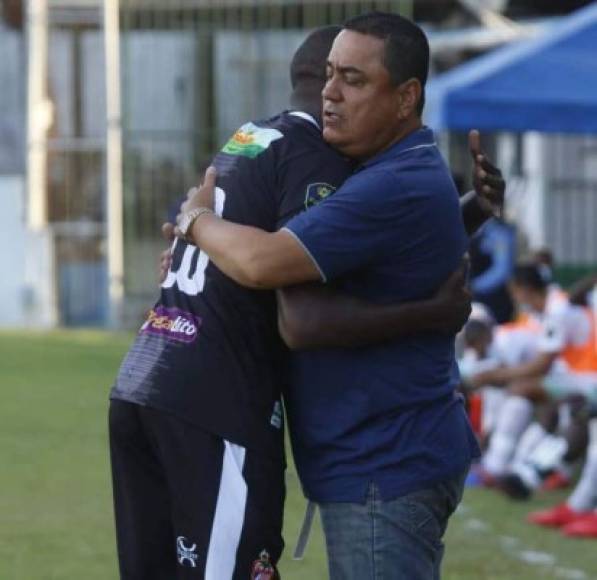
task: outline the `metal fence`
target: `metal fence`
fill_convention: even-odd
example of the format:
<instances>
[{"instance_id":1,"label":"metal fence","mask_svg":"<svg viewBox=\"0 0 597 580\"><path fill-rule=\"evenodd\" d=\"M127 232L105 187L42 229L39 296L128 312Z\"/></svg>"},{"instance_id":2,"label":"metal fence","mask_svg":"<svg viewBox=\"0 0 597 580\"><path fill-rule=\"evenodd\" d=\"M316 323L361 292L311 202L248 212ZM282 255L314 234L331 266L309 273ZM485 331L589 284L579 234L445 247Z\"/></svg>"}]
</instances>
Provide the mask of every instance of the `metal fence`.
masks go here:
<instances>
[{"instance_id":1,"label":"metal fence","mask_svg":"<svg viewBox=\"0 0 597 580\"><path fill-rule=\"evenodd\" d=\"M547 165L550 169L546 184L545 227L547 245L553 248L557 263L563 265L562 276L564 281L571 280L586 271L597 269L597 138L585 136L558 136L549 140L551 144Z\"/></svg>"},{"instance_id":2,"label":"metal fence","mask_svg":"<svg viewBox=\"0 0 597 580\"><path fill-rule=\"evenodd\" d=\"M105 225L106 221L105 200L106 182L105 139L106 121L103 38L96 19L91 21L73 18L58 18L50 11L49 51L48 56L48 91L53 104L53 113L47 141L47 217L52 233L52 248L58 322L65 325L85 325L104 324L107 316L107 285L105 255Z\"/></svg>"}]
</instances>

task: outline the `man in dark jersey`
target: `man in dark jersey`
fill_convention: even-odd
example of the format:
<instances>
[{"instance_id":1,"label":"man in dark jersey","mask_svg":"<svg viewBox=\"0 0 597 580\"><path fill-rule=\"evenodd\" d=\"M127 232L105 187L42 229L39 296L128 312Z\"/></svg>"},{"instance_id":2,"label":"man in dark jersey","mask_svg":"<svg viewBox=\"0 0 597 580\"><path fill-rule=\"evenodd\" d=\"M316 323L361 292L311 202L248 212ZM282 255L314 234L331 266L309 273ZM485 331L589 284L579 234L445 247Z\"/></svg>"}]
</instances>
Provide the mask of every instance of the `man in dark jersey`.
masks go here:
<instances>
[{"instance_id":1,"label":"man in dark jersey","mask_svg":"<svg viewBox=\"0 0 597 580\"><path fill-rule=\"evenodd\" d=\"M151 311L121 367L111 395L110 436L118 546L122 579L227 578L273 577L282 548L281 529L284 494L281 390L284 353L277 334L275 298L269 293L245 289L221 273L197 247L178 241L174 247L171 267L163 283L160 299ZM296 54L291 67L295 111L281 114L265 122L244 124L213 160L219 174L215 211L230 220L274 232L292 216L333 192L351 172L351 165L323 142L316 118L320 116L320 93L325 77L325 59L338 28L326 28L311 35ZM344 340L359 339L358 332L379 328L375 340L423 329L450 329L465 317L468 305L454 282L439 299L398 306L378 306L375 315L360 326L345 318ZM450 300L455 301L456 317L451 313ZM334 302L341 309L341 297Z\"/></svg>"}]
</instances>

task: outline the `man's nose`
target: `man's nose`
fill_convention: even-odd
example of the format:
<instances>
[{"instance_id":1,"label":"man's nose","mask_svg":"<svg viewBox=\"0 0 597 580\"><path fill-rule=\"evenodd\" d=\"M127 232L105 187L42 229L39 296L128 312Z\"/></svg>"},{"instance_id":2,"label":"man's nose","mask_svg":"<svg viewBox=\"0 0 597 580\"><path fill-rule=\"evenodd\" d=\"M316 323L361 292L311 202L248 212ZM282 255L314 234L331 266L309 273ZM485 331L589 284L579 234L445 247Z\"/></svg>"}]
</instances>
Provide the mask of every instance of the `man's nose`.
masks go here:
<instances>
[{"instance_id":1,"label":"man's nose","mask_svg":"<svg viewBox=\"0 0 597 580\"><path fill-rule=\"evenodd\" d=\"M322 96L324 100L338 101L342 95L339 90L338 83L335 77L329 78L323 88L322 92Z\"/></svg>"}]
</instances>

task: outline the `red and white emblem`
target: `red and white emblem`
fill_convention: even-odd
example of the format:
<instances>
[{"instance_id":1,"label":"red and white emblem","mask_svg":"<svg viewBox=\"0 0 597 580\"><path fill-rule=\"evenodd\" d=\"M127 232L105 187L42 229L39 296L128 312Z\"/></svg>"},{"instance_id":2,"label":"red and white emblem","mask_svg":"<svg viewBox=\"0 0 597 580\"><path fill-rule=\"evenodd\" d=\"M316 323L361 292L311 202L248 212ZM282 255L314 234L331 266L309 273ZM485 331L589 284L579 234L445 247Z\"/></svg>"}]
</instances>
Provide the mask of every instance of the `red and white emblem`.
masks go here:
<instances>
[{"instance_id":1,"label":"red and white emblem","mask_svg":"<svg viewBox=\"0 0 597 580\"><path fill-rule=\"evenodd\" d=\"M259 555L259 559L253 562L250 580L274 580L277 576L274 565L270 561L270 557L267 551L263 550Z\"/></svg>"}]
</instances>

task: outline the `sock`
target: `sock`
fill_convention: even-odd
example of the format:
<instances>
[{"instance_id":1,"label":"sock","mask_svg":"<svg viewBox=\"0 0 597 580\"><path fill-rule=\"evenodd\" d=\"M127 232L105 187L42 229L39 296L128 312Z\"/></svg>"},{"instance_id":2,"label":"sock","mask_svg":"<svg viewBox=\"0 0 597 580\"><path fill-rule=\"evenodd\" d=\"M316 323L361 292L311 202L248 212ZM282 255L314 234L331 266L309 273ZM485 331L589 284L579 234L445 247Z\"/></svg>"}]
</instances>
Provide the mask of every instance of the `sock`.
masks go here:
<instances>
[{"instance_id":1,"label":"sock","mask_svg":"<svg viewBox=\"0 0 597 580\"><path fill-rule=\"evenodd\" d=\"M586 460L579 481L567 502L571 509L578 511L588 511L596 508L597 492L597 419L592 419L589 423L589 445Z\"/></svg>"},{"instance_id":2,"label":"sock","mask_svg":"<svg viewBox=\"0 0 597 580\"><path fill-rule=\"evenodd\" d=\"M533 409L532 403L523 397L510 396L504 402L500 411L496 426L489 443L489 447L483 459L482 464L486 471L493 475L500 475L505 472L513 456L518 440L531 420Z\"/></svg>"},{"instance_id":3,"label":"sock","mask_svg":"<svg viewBox=\"0 0 597 580\"><path fill-rule=\"evenodd\" d=\"M484 434L489 434L493 432L495 428L502 404L507 398L507 393L502 389L494 387L484 387L482 390L483 403L482 404L482 430Z\"/></svg>"},{"instance_id":4,"label":"sock","mask_svg":"<svg viewBox=\"0 0 597 580\"><path fill-rule=\"evenodd\" d=\"M520 438L512 461L513 465L526 461L528 457L542 439L548 435L547 431L543 427L542 425L534 421L524 432Z\"/></svg>"},{"instance_id":5,"label":"sock","mask_svg":"<svg viewBox=\"0 0 597 580\"><path fill-rule=\"evenodd\" d=\"M534 466L529 460L530 457L537 447L549 435L540 423L534 422L523 433L518 443L512 462L511 471L520 477L528 488L534 490L538 488L542 482L542 478L540 474Z\"/></svg>"},{"instance_id":6,"label":"sock","mask_svg":"<svg viewBox=\"0 0 597 580\"><path fill-rule=\"evenodd\" d=\"M532 451L526 461L533 465L539 472L547 474L556 469L560 464L568 449L568 445L564 437L555 435L547 434L537 445Z\"/></svg>"},{"instance_id":7,"label":"sock","mask_svg":"<svg viewBox=\"0 0 597 580\"><path fill-rule=\"evenodd\" d=\"M512 470L520 477L527 487L534 490L539 487L547 475L555 470L561 463L563 457L567 451L568 447L566 440L562 437L546 433L531 451L524 460L514 464Z\"/></svg>"},{"instance_id":8,"label":"sock","mask_svg":"<svg viewBox=\"0 0 597 580\"><path fill-rule=\"evenodd\" d=\"M529 463L518 463L512 467L512 472L518 475L528 489L535 490L539 488L543 480L539 472Z\"/></svg>"}]
</instances>

